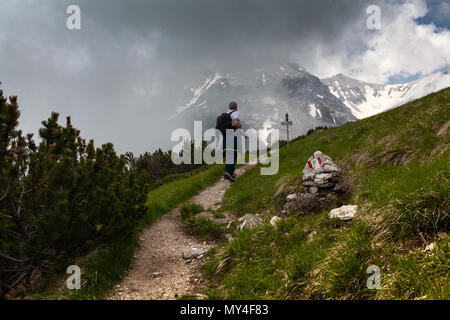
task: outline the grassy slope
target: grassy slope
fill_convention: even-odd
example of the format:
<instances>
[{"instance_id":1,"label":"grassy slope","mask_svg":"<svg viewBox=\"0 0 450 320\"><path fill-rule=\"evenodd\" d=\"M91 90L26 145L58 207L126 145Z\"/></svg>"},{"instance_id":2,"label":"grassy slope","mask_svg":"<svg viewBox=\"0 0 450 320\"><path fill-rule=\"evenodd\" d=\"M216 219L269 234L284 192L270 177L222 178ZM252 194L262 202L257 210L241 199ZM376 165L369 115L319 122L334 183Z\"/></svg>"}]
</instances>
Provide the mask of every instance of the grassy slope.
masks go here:
<instances>
[{"instance_id":1,"label":"grassy slope","mask_svg":"<svg viewBox=\"0 0 450 320\"><path fill-rule=\"evenodd\" d=\"M450 299L450 263L449 240L442 231L448 230L450 209L449 192L449 135L447 130L450 111L450 89L446 89L382 114L337 128L318 131L280 150L280 172L273 176L260 176L258 167L242 175L226 193L227 205L223 210L231 210L241 215L248 213L261 213L269 217L280 213L285 197L274 197L274 193L284 185L295 185L300 188L303 166L313 151L320 150L328 155L343 168L344 175L350 178L354 188L348 203L359 204L358 218L349 224L340 224L329 220L326 212L299 217L293 212L281 223L277 231L267 223L257 230L240 233L236 240L215 250L212 261L205 269L211 280L211 286L207 293L213 298L250 299L297 299L301 298L374 299L410 299L414 298L435 299ZM381 268L381 290L366 289L366 268L373 263ZM432 252L424 253L425 245L435 241L436 247ZM308 241L308 234L313 230L317 231L312 240Z\"/></svg>"},{"instance_id":2,"label":"grassy slope","mask_svg":"<svg viewBox=\"0 0 450 320\"><path fill-rule=\"evenodd\" d=\"M82 270L82 289L70 291L64 288L65 280L69 275L59 274L49 279L49 285L31 296L32 299L104 299L108 291L114 287L121 279L132 260L135 248L137 244L137 239L132 239L127 242L114 243L106 247L100 248L95 252L77 262L67 262L67 265L76 264L80 266ZM173 209L196 194L197 192L215 182L223 172L223 166L217 165L179 175L175 175L164 178L165 184L153 190L149 193L147 203L148 211L139 228L138 235L141 230L152 223L161 216Z\"/></svg>"}]
</instances>

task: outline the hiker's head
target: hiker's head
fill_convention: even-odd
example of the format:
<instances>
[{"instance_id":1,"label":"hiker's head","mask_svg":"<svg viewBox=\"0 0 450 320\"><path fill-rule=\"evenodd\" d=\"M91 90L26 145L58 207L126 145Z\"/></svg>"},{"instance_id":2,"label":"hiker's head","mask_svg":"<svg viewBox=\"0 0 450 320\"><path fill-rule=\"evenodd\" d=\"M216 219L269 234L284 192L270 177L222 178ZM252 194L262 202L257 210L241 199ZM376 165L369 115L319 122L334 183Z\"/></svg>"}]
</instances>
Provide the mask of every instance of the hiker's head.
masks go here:
<instances>
[{"instance_id":1,"label":"hiker's head","mask_svg":"<svg viewBox=\"0 0 450 320\"><path fill-rule=\"evenodd\" d=\"M229 109L232 110L236 110L237 108L237 103L233 101L229 103Z\"/></svg>"}]
</instances>

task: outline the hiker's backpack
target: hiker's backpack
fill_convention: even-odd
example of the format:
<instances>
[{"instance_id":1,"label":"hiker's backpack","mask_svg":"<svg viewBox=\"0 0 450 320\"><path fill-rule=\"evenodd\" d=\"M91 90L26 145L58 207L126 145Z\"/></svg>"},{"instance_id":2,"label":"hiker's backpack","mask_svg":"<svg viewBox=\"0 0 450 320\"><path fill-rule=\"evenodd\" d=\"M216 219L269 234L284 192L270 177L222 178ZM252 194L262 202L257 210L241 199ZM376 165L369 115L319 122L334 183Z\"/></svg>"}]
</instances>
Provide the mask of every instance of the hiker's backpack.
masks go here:
<instances>
[{"instance_id":1,"label":"hiker's backpack","mask_svg":"<svg viewBox=\"0 0 450 320\"><path fill-rule=\"evenodd\" d=\"M229 113L223 113L219 116L217 118L216 125L216 129L220 131L223 135L226 135L226 130L229 129L234 129L233 125L232 124L231 114L236 111L233 111Z\"/></svg>"}]
</instances>

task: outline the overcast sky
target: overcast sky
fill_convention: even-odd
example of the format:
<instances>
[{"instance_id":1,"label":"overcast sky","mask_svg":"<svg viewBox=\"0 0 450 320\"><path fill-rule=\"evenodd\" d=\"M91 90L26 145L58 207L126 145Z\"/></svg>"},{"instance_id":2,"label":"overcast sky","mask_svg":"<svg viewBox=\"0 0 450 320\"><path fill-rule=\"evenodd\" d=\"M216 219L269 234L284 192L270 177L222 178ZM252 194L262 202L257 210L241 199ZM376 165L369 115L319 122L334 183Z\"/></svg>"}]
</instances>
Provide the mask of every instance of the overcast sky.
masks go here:
<instances>
[{"instance_id":1,"label":"overcast sky","mask_svg":"<svg viewBox=\"0 0 450 320\"><path fill-rule=\"evenodd\" d=\"M37 132L41 121L47 118L51 111L57 111L64 117L71 114L74 126L81 129L83 137L95 139L96 145L111 141L120 152L131 151L136 153L151 151L160 146L167 148L170 135L168 119L176 107L187 103L186 88L197 87L210 72L244 72L281 60L291 60L298 63L317 76L325 77L340 73L370 82L383 83L404 82L433 72L450 65L450 4L448 0L370 0L318 0L312 1L260 0L24 0L0 0L0 80L6 95L18 95L22 113L20 125L25 132ZM66 25L66 7L76 3L81 9L81 30L67 30ZM381 7L381 30L368 30L366 9L371 3Z\"/></svg>"}]
</instances>

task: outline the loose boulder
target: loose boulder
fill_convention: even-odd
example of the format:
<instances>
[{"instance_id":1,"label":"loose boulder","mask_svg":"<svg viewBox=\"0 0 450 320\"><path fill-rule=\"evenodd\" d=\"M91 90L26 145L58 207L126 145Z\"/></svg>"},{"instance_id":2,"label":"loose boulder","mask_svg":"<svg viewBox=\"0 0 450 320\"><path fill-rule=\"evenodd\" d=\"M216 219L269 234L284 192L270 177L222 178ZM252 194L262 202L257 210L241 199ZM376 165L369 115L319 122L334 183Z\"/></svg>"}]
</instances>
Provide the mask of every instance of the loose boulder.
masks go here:
<instances>
[{"instance_id":1,"label":"loose boulder","mask_svg":"<svg viewBox=\"0 0 450 320\"><path fill-rule=\"evenodd\" d=\"M183 250L182 255L183 259L187 260L194 259L203 255L207 252L207 248L199 248L192 246L193 247L188 247Z\"/></svg>"},{"instance_id":2,"label":"loose boulder","mask_svg":"<svg viewBox=\"0 0 450 320\"><path fill-rule=\"evenodd\" d=\"M330 211L330 218L336 218L343 221L347 221L353 219L356 213L357 209L357 205L345 205L338 208L334 209Z\"/></svg>"},{"instance_id":3,"label":"loose boulder","mask_svg":"<svg viewBox=\"0 0 450 320\"><path fill-rule=\"evenodd\" d=\"M277 216L273 216L270 221L270 224L274 227L276 228L278 223L281 221L281 218Z\"/></svg>"}]
</instances>

